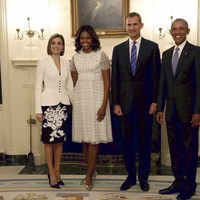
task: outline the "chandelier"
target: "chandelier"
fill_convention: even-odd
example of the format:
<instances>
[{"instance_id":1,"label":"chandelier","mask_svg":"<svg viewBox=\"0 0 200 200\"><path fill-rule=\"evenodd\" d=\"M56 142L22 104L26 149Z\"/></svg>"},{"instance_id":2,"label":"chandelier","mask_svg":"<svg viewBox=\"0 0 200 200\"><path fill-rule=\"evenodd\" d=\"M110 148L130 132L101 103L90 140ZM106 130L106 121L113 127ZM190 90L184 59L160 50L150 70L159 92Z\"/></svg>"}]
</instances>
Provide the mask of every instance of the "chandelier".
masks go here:
<instances>
[{"instance_id":1,"label":"chandelier","mask_svg":"<svg viewBox=\"0 0 200 200\"><path fill-rule=\"evenodd\" d=\"M18 40L22 40L26 34L29 38L35 37L33 36L37 35L39 39L43 40L44 38L44 34L43 36L44 31L45 30L41 28L40 31L41 32L35 31L37 30L32 30L30 27L30 17L27 17L28 26L28 30L21 31L18 27L18 29L16 29L17 33L17 38Z\"/></svg>"}]
</instances>

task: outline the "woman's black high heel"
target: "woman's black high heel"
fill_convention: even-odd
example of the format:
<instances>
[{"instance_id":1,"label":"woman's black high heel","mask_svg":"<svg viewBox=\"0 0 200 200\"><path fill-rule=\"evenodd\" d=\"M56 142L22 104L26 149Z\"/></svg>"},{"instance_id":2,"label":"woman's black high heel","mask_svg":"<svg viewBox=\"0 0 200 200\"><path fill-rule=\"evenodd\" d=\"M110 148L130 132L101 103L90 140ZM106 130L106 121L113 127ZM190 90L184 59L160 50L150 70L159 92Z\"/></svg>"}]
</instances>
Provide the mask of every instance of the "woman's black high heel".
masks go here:
<instances>
[{"instance_id":1,"label":"woman's black high heel","mask_svg":"<svg viewBox=\"0 0 200 200\"><path fill-rule=\"evenodd\" d=\"M50 175L48 174L49 185L53 188L60 189L60 185L58 183L56 184L51 184Z\"/></svg>"},{"instance_id":2,"label":"woman's black high heel","mask_svg":"<svg viewBox=\"0 0 200 200\"><path fill-rule=\"evenodd\" d=\"M65 185L63 181L61 180L57 182L59 183L57 184L61 185Z\"/></svg>"}]
</instances>

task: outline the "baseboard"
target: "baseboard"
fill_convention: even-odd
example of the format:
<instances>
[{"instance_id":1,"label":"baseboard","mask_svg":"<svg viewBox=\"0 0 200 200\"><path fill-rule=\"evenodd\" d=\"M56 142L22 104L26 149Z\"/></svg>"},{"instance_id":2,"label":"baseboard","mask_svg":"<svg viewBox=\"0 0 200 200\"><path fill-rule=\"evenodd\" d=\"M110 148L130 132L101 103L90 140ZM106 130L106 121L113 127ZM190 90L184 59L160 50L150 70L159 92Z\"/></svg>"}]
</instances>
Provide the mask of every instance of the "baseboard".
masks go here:
<instances>
[{"instance_id":1,"label":"baseboard","mask_svg":"<svg viewBox=\"0 0 200 200\"><path fill-rule=\"evenodd\" d=\"M117 155L98 155L97 162L97 166L124 166L124 164L123 155L119 154ZM64 152L62 158L62 164L68 164L66 163L73 164L84 164L85 162L85 158L83 154L84 153L78 153L68 152ZM160 154L156 153L152 153L151 156L151 165L154 166L159 163L160 163ZM136 156L136 160L138 160L138 156Z\"/></svg>"},{"instance_id":2,"label":"baseboard","mask_svg":"<svg viewBox=\"0 0 200 200\"><path fill-rule=\"evenodd\" d=\"M28 158L27 160L27 155L9 155L2 153L0 153L0 163L1 167L3 165L26 165Z\"/></svg>"},{"instance_id":3,"label":"baseboard","mask_svg":"<svg viewBox=\"0 0 200 200\"><path fill-rule=\"evenodd\" d=\"M9 155L2 153L0 153L0 166L9 165L26 165L28 161L28 156L26 155ZM108 166L123 165L123 155L98 155L97 163L100 167L101 165ZM78 153L68 152L69 153L64 152L62 158L62 164L68 164L66 163L73 164L78 164L85 163L85 158L83 154L82 153ZM157 153L152 153L151 156L151 165L153 166L160 163L160 155ZM44 163L44 159L40 157L42 156L40 155L34 155L35 163L37 165L45 164ZM200 167L200 155L198 158L198 167Z\"/></svg>"}]
</instances>

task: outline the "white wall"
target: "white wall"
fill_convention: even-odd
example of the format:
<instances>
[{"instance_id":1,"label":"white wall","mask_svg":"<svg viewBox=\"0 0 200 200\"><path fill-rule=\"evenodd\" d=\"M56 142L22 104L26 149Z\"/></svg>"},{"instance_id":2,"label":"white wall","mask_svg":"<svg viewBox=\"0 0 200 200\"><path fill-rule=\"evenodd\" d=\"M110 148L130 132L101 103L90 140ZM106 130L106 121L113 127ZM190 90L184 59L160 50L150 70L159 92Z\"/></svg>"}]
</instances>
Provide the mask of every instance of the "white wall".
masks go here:
<instances>
[{"instance_id":1,"label":"white wall","mask_svg":"<svg viewBox=\"0 0 200 200\"><path fill-rule=\"evenodd\" d=\"M2 66L3 106L0 107L0 153L3 152L7 154L16 155L27 154L29 151L30 128L27 122L31 114L34 118L34 89L35 67L36 61L40 58L46 55L46 47L49 36L54 33L58 32L64 35L66 42L66 51L64 56L70 59L74 53L73 39L71 36L71 31L70 0L0 0L1 18L3 25L3 34L0 47L2 56ZM185 18L189 23L191 30L188 40L197 45L198 0L170 0L166 1L162 0L130 0L130 11L134 11L139 12L142 16L144 24L142 35L159 43L161 51L172 45L171 37L167 34L163 40L158 40L158 27L162 26L164 29L168 30L170 23L170 16ZM20 27L23 29L27 28L27 17L31 17L31 26L37 29L44 28L45 30L44 34L45 40L40 40L36 37L30 39L26 37L22 40L16 40L16 28ZM113 46L125 40L127 37L116 38L101 38L102 47L111 59ZM33 143L34 154L38 156L38 163L42 162L42 155L41 146L39 137L40 133L39 126L33 126ZM168 151L164 147L164 152L163 163L168 156Z\"/></svg>"},{"instance_id":2,"label":"white wall","mask_svg":"<svg viewBox=\"0 0 200 200\"><path fill-rule=\"evenodd\" d=\"M57 1L53 0L7 0L7 13L9 36L9 48L10 58L14 59L19 58L36 58L44 56L46 53L46 44L49 37L52 33L58 32L64 35L66 40L66 52L65 56L70 59L74 52L73 38L71 36L70 0L61 0ZM130 0L130 11L134 11L139 12L142 16L144 24L144 27L142 31L143 36L156 41L160 43L161 48L167 48L171 41L171 38L168 33L166 39L163 41L159 41L158 36L158 27L161 26L166 29L170 27L170 18L171 14L175 18L180 17L185 18L189 23L191 27L191 32L188 39L195 44L197 41L197 8L198 0L189 1L187 0L170 0L166 1L162 0ZM42 27L45 29L45 40L41 41L36 38L21 40L22 41L16 40L16 33L15 29L18 27L26 28L27 24L26 18L31 17L31 25L39 29ZM101 41L103 49L105 49L106 53L111 57L113 46L126 39L123 37L121 38L102 38ZM188 15L188 10L191 11Z\"/></svg>"}]
</instances>

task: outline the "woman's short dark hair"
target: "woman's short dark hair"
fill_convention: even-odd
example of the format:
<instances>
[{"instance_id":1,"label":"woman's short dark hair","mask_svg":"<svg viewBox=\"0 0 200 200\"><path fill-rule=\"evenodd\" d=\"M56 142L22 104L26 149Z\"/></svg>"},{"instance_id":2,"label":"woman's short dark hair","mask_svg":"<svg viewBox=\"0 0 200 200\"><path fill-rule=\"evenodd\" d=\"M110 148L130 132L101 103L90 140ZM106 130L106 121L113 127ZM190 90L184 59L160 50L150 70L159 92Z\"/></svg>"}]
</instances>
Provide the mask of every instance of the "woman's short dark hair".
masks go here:
<instances>
[{"instance_id":1,"label":"woman's short dark hair","mask_svg":"<svg viewBox=\"0 0 200 200\"><path fill-rule=\"evenodd\" d=\"M60 34L56 33L52 35L49 39L47 47L47 54L50 55L52 54L51 50L51 46L52 40L56 38L60 38L62 42L63 46L63 50L61 51L60 56L63 56L65 51L65 42L64 37Z\"/></svg>"},{"instance_id":2,"label":"woman's short dark hair","mask_svg":"<svg viewBox=\"0 0 200 200\"><path fill-rule=\"evenodd\" d=\"M93 27L90 25L82 25L78 30L75 37L75 51L78 52L82 49L82 47L80 43L80 37L81 33L85 31L86 32L91 36L92 42L92 46L91 46L93 51L95 51L101 49L99 38Z\"/></svg>"}]
</instances>

